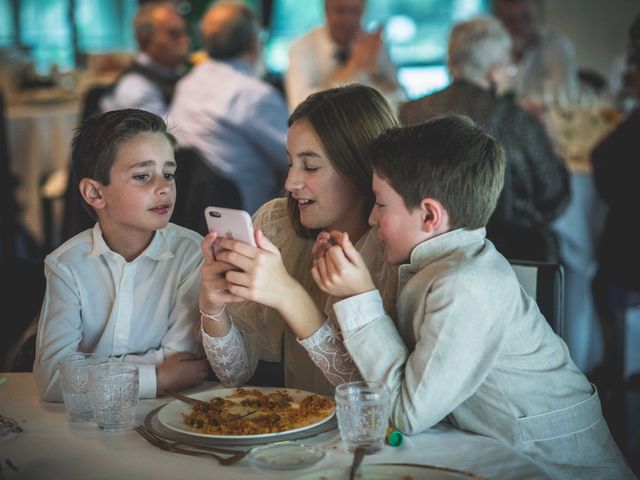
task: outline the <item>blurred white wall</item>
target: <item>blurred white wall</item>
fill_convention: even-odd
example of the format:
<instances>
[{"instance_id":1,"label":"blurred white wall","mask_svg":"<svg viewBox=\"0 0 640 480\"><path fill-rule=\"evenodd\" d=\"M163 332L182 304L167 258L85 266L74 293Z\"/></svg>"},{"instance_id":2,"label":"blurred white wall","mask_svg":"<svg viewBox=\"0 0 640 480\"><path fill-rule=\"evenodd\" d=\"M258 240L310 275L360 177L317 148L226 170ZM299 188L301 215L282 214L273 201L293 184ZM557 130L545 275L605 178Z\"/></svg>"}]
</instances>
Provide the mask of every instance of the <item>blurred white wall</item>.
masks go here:
<instances>
[{"instance_id":1,"label":"blurred white wall","mask_svg":"<svg viewBox=\"0 0 640 480\"><path fill-rule=\"evenodd\" d=\"M564 32L573 42L577 53L578 67L583 68L588 68L596 70L607 78L614 60L624 54L627 43L628 31L630 25L634 18L640 14L640 0L545 0L545 17L547 22L553 29Z\"/></svg>"}]
</instances>

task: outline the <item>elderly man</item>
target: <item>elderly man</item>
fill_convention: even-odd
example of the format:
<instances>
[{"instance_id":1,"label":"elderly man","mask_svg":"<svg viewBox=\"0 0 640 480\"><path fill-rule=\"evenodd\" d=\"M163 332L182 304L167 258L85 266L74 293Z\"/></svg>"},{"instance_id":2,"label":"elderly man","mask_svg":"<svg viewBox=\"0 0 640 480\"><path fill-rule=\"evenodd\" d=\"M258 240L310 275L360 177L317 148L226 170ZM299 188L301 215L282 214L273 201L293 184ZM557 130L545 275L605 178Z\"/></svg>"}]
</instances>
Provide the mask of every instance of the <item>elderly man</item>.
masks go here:
<instances>
[{"instance_id":1,"label":"elderly man","mask_svg":"<svg viewBox=\"0 0 640 480\"><path fill-rule=\"evenodd\" d=\"M495 0L495 14L512 36L512 58L517 68L513 86L518 98L535 113L546 104L558 100L560 96L567 99L576 94L578 85L576 54L573 45L565 35L553 31L542 22L542 0Z\"/></svg>"},{"instance_id":2,"label":"elderly man","mask_svg":"<svg viewBox=\"0 0 640 480\"><path fill-rule=\"evenodd\" d=\"M275 89L256 76L255 67L260 62L259 29L254 13L240 2L218 2L206 12L201 25L204 42L209 58L195 67L178 83L174 100L169 115L169 121L180 145L195 148L215 171L233 181L239 189L244 209L252 213L263 203L279 194L288 169L285 146L287 130L288 111L283 99Z\"/></svg>"},{"instance_id":3,"label":"elderly man","mask_svg":"<svg viewBox=\"0 0 640 480\"><path fill-rule=\"evenodd\" d=\"M506 157L505 184L496 209L487 227L487 236L504 256L510 259L542 261L558 261L557 240L551 228L551 221L562 213L569 201L569 184L568 173L560 158L554 154L551 143L543 126L522 108L497 94L509 88L509 54L511 43L509 35L497 20L491 17L480 17L454 26L449 40L448 53L448 67L454 83L443 90L400 106L400 119L405 124L415 124L443 114L452 113L467 115L496 139L505 149Z\"/></svg>"},{"instance_id":4,"label":"elderly man","mask_svg":"<svg viewBox=\"0 0 640 480\"><path fill-rule=\"evenodd\" d=\"M107 111L126 108L137 108L152 112L162 117L166 117L176 83L184 72L189 52L189 40L185 22L178 10L171 3L154 3L143 5L138 11L134 19L135 36L140 50L132 62L123 72L117 80L111 92L102 99L100 106L103 111Z\"/></svg>"},{"instance_id":5,"label":"elderly man","mask_svg":"<svg viewBox=\"0 0 640 480\"><path fill-rule=\"evenodd\" d=\"M371 33L367 33L362 30L361 23L365 7L365 0L325 0L325 8L326 24L307 33L292 44L289 53L289 66L285 76L285 88L290 109L294 108L310 94L316 91L343 84L360 83L376 88L394 104L406 98L396 76L396 71L383 44L381 28Z\"/></svg>"}]
</instances>

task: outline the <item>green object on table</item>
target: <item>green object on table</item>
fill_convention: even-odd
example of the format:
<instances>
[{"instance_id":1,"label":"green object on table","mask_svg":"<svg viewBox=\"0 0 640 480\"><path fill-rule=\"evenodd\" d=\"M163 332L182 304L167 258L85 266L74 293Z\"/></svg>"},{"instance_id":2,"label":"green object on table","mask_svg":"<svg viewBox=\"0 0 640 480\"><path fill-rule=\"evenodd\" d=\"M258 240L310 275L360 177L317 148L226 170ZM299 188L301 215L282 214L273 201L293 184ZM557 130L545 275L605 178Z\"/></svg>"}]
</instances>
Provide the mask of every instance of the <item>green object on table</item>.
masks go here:
<instances>
[{"instance_id":1,"label":"green object on table","mask_svg":"<svg viewBox=\"0 0 640 480\"><path fill-rule=\"evenodd\" d=\"M8 379L5 377L0 377L0 385L4 383L6 383L4 382Z\"/></svg>"},{"instance_id":2,"label":"green object on table","mask_svg":"<svg viewBox=\"0 0 640 480\"><path fill-rule=\"evenodd\" d=\"M387 441L390 446L395 447L401 445L401 444L403 440L403 436L401 432L393 430L388 436Z\"/></svg>"}]
</instances>

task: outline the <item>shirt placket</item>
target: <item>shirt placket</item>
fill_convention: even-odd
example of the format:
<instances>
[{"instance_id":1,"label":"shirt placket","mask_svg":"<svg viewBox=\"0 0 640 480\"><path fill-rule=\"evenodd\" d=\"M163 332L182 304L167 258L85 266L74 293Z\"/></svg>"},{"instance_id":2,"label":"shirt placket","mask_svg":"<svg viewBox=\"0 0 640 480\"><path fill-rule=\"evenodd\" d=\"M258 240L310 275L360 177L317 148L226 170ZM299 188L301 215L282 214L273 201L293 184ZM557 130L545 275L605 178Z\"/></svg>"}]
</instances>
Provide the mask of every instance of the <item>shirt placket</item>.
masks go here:
<instances>
[{"instance_id":1,"label":"shirt placket","mask_svg":"<svg viewBox=\"0 0 640 480\"><path fill-rule=\"evenodd\" d=\"M134 281L136 270L136 263L127 263L124 265L118 290L118 310L115 329L114 342L114 353L117 355L123 355L130 352L129 341L131 334L131 329L133 309L133 299Z\"/></svg>"}]
</instances>

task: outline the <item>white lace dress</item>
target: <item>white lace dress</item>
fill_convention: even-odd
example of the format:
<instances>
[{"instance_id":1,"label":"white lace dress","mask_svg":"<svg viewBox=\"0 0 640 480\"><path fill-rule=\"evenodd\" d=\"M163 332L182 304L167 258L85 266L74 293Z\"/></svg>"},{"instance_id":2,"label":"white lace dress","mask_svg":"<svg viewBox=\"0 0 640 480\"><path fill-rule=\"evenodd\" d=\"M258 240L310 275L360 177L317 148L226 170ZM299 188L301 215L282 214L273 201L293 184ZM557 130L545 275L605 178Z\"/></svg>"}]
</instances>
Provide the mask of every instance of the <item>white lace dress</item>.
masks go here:
<instances>
[{"instance_id":1,"label":"white lace dress","mask_svg":"<svg viewBox=\"0 0 640 480\"><path fill-rule=\"evenodd\" d=\"M284 353L285 386L332 395L335 385L360 378L358 371L344 348L332 307L338 299L325 294L316 286L310 273L312 262L311 250L314 242L297 236L287 216L286 199L280 197L265 204L255 215L253 221L279 249L288 272L308 291L327 318L322 327L309 338L299 341L276 310L253 302L227 305L228 310L233 326L225 337L210 337L203 331L203 343L207 357L214 371L224 385L231 386L241 385L251 377L259 360L279 361ZM395 319L395 301L397 286L397 269L385 264L379 244L372 231L368 231L357 243L356 247L363 257L382 296L386 311Z\"/></svg>"}]
</instances>

